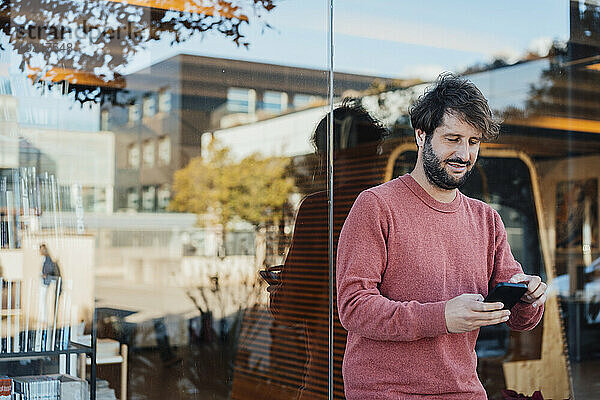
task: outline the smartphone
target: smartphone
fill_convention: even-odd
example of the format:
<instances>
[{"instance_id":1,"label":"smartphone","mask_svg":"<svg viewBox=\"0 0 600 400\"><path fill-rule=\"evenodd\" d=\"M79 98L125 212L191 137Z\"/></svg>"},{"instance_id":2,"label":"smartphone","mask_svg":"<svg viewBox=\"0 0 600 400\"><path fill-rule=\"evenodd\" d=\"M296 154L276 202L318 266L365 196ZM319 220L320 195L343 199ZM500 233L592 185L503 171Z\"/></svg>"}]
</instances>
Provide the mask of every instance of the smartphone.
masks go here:
<instances>
[{"instance_id":1,"label":"smartphone","mask_svg":"<svg viewBox=\"0 0 600 400\"><path fill-rule=\"evenodd\" d=\"M484 300L484 302L502 302L504 305L503 309L509 310L513 308L520 300L523 295L527 292L527 285L523 283L517 283L501 282L492 290Z\"/></svg>"}]
</instances>

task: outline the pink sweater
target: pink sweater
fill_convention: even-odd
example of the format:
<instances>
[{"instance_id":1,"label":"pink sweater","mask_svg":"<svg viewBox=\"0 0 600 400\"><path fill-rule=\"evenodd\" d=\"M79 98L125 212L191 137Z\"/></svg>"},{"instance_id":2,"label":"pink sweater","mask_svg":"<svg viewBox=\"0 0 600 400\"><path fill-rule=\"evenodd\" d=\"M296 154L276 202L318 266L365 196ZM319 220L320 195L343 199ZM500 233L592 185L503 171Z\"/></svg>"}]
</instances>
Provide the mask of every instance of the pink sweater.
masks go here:
<instances>
[{"instance_id":1,"label":"pink sweater","mask_svg":"<svg viewBox=\"0 0 600 400\"><path fill-rule=\"evenodd\" d=\"M459 193L452 203L440 203L433 198L408 174L361 193L354 204L341 231L337 253L337 294L340 322L349 331L343 364L344 387L347 399L419 399L429 395L428 399L487 399L486 393L477 376L475 347L478 330L462 334L449 334L446 328L444 312L446 301L464 293L479 293L486 297L489 288L523 270L511 254L505 229L498 213L486 204ZM543 309L521 303L513 308L508 327L517 330L533 329L542 317Z\"/></svg>"}]
</instances>

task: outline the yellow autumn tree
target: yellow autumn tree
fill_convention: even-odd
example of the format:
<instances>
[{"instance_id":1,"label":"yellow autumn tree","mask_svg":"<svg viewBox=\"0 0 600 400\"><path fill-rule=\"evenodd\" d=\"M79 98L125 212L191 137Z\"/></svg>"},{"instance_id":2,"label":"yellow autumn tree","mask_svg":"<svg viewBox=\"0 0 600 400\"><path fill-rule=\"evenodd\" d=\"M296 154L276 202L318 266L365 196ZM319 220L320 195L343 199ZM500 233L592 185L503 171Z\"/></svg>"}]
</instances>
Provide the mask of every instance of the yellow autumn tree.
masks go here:
<instances>
[{"instance_id":1,"label":"yellow autumn tree","mask_svg":"<svg viewBox=\"0 0 600 400\"><path fill-rule=\"evenodd\" d=\"M237 217L256 226L278 224L282 214L282 210L294 188L294 182L289 173L290 159L281 157L264 157L258 154L253 154L237 162L231 157L229 149L221 145L214 139L209 145L205 157L195 157L182 169L175 172L173 188L174 195L168 207L172 211L198 213L200 223L204 225L211 224L220 224L226 231L228 223Z\"/></svg>"}]
</instances>

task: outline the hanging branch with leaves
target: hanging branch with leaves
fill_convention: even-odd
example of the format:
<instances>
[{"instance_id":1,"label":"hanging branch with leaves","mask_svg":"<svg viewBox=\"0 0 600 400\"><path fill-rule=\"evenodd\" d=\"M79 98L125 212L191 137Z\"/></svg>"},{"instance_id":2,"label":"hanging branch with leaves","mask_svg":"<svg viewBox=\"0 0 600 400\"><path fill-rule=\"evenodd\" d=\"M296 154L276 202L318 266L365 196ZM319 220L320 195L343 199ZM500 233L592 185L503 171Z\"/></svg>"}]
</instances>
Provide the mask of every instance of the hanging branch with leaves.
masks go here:
<instances>
[{"instance_id":1,"label":"hanging branch with leaves","mask_svg":"<svg viewBox=\"0 0 600 400\"><path fill-rule=\"evenodd\" d=\"M171 45L184 42L197 35L212 32L230 39L238 46L248 47L250 43L242 31L244 25L259 23L269 27L262 17L275 7L274 0L132 0L128 3L121 0L82 1L78 0L15 0L0 2L0 29L6 37L0 41L0 51L15 50L21 57L20 69L25 72L36 82L47 84L65 83L65 92L76 92L76 98L83 103L89 101L102 102L115 96L106 96L124 87L123 80L115 71L131 62L136 54L146 49L149 43L155 41L168 41Z\"/></svg>"}]
</instances>

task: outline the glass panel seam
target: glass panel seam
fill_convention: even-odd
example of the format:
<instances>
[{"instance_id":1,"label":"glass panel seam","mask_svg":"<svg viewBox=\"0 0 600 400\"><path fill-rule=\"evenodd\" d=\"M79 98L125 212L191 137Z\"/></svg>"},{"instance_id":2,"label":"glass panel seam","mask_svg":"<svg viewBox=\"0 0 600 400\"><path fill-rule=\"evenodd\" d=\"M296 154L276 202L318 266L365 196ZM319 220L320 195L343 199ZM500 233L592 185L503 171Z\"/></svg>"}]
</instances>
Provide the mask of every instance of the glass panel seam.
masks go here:
<instances>
[{"instance_id":1,"label":"glass panel seam","mask_svg":"<svg viewBox=\"0 0 600 400\"><path fill-rule=\"evenodd\" d=\"M333 300L334 292L334 234L333 230L334 222L334 192L333 188L334 176L333 156L334 152L334 137L333 133L334 125L334 42L333 34L334 20L334 0L328 0L328 41L327 45L328 51L328 80L329 86L328 90L329 94L329 114L327 155L328 159L328 249L329 255L328 259L329 267L329 290L328 301L329 305L328 320L328 399L333 400L334 396L333 371L334 355L334 304Z\"/></svg>"}]
</instances>

